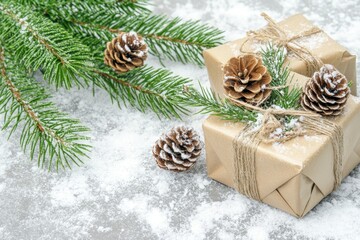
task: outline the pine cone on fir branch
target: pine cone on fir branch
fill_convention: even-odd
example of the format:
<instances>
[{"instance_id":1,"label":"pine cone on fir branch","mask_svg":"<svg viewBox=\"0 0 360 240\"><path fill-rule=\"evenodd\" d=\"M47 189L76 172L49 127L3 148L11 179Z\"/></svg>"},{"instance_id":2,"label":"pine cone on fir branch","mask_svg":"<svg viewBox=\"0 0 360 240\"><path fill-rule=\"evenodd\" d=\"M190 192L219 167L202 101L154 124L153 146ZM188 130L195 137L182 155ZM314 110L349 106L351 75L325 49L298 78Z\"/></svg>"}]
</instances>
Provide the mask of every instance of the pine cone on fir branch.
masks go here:
<instances>
[{"instance_id":1,"label":"pine cone on fir branch","mask_svg":"<svg viewBox=\"0 0 360 240\"><path fill-rule=\"evenodd\" d=\"M108 42L104 55L104 62L115 70L121 73L127 72L137 67L143 66L144 62L147 58L148 48L142 37L137 35L134 31L129 33L121 33L115 38L110 42Z\"/></svg>"},{"instance_id":2,"label":"pine cone on fir branch","mask_svg":"<svg viewBox=\"0 0 360 240\"><path fill-rule=\"evenodd\" d=\"M199 135L191 128L182 126L171 129L167 134L163 134L160 138L155 144L152 151L155 158L158 166L161 168L173 171L179 172L187 170L195 164L197 160L200 156L202 148L202 144L200 140Z\"/></svg>"},{"instance_id":3,"label":"pine cone on fir branch","mask_svg":"<svg viewBox=\"0 0 360 240\"><path fill-rule=\"evenodd\" d=\"M304 88L302 96L301 103L302 107L306 110L311 111L327 116L335 116L341 114L346 104L348 98L350 94L350 89L346 77L342 74L336 69L332 65L326 64L321 68L319 72L315 72L313 76L307 83Z\"/></svg>"},{"instance_id":4,"label":"pine cone on fir branch","mask_svg":"<svg viewBox=\"0 0 360 240\"><path fill-rule=\"evenodd\" d=\"M224 67L224 80L223 84L227 95L231 99L243 101L250 104L255 105L259 105L263 103L269 97L271 93L271 89L268 88L270 83L272 79L266 68L262 63L261 59L254 55L245 55L243 56L235 57L230 59Z\"/></svg>"}]
</instances>

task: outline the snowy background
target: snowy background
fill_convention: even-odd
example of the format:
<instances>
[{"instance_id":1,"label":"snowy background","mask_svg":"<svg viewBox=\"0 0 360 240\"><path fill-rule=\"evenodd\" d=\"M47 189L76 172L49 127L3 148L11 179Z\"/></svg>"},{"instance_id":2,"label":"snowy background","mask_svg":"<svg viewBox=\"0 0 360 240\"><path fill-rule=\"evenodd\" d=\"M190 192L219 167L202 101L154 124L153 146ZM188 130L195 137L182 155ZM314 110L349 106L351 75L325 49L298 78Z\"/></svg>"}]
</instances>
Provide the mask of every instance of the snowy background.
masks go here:
<instances>
[{"instance_id":1,"label":"snowy background","mask_svg":"<svg viewBox=\"0 0 360 240\"><path fill-rule=\"evenodd\" d=\"M192 126L202 134L201 125L206 116L196 116L185 118L184 122L159 120L153 113L142 114L133 109L120 109L111 105L107 95L102 91L94 98L89 90L66 90L53 93L60 108L80 119L92 129L92 143L94 147L90 160L83 167L64 172L50 173L40 169L21 152L18 140L19 132L7 141L3 133L0 139L0 239L38 239L179 239L196 240L209 239L360 239L360 167L356 168L345 180L339 189L328 197L304 218L299 220L280 211L242 196L231 189L207 178L204 154L193 169L186 173L177 174L158 169L151 155L151 146L162 132L182 123ZM262 10L279 20L296 13L302 12L334 38L359 56L360 50L360 0L321 0L317 1L305 0L258 1L212 0L154 0L154 10L158 13L163 13L188 19L199 19L226 31L226 39L231 40L242 37L247 30L262 27L265 23L259 15ZM166 62L166 66L178 74L190 77L207 85L207 71L193 66ZM149 64L159 66L156 59L150 57Z\"/></svg>"}]
</instances>

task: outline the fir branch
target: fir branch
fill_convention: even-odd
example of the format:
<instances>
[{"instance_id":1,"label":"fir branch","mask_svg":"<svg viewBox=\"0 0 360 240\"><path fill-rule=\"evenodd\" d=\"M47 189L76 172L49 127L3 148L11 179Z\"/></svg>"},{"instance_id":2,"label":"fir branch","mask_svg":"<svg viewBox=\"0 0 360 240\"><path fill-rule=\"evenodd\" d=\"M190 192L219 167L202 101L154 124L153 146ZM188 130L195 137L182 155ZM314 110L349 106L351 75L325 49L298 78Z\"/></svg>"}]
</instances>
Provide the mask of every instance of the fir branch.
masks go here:
<instances>
[{"instance_id":1,"label":"fir branch","mask_svg":"<svg viewBox=\"0 0 360 240\"><path fill-rule=\"evenodd\" d=\"M93 82L97 86L108 92L112 101L117 103L121 108L121 105L129 105L136 108L142 112L150 109L160 117L172 118L171 117L181 118L181 115L187 113L186 105L183 105L176 100L182 93L183 86L190 84L191 80L183 77L177 76L165 69L158 69L148 66L144 66L140 68L136 68L129 72L120 74L114 71L104 64L103 48L102 45L92 44L95 40L91 38L83 38L85 44L91 46L92 58L95 64L89 77Z\"/></svg>"},{"instance_id":2,"label":"fir branch","mask_svg":"<svg viewBox=\"0 0 360 240\"><path fill-rule=\"evenodd\" d=\"M284 86L283 88L273 90L269 100L264 104L268 107L273 106L278 106L284 109L298 109L300 96L302 91L300 87L296 86L289 87L288 84L292 82L292 76L289 82L290 75L290 71L288 66L284 66L287 54L286 49L277 47L272 44L268 44L261 52L263 62L272 77L271 87L275 87Z\"/></svg>"},{"instance_id":3,"label":"fir branch","mask_svg":"<svg viewBox=\"0 0 360 240\"><path fill-rule=\"evenodd\" d=\"M46 3L43 7L46 13L55 20L74 19L74 16L79 17L86 19L94 19L101 18L103 22L105 20L108 22L116 22L118 18L124 15L130 16L147 15L151 13L146 7L146 1L137 1L139 2L110 0L105 2L102 0L91 0L87 1L77 0L70 1L66 0L61 0L51 3Z\"/></svg>"},{"instance_id":4,"label":"fir branch","mask_svg":"<svg viewBox=\"0 0 360 240\"><path fill-rule=\"evenodd\" d=\"M117 14L138 15L150 14L151 11L146 7L150 5L147 0L106 0L108 1L100 0L88 0L85 2L92 6L98 6L104 9L109 10L112 12L116 12ZM79 0L73 0L72 3L82 3L85 1ZM62 1L69 2L68 0L64 0ZM59 1L57 1L57 4L59 4ZM90 10L91 8L92 7L88 8Z\"/></svg>"},{"instance_id":5,"label":"fir branch","mask_svg":"<svg viewBox=\"0 0 360 240\"><path fill-rule=\"evenodd\" d=\"M1 25L2 31L0 35L3 38L7 48L12 52L15 58L27 68L35 70L41 68L44 73L44 78L57 87L64 87L69 88L74 85L82 86L83 82L79 79L87 80L84 73L91 64L88 62L89 56L89 52L88 48L75 39L59 25L53 23L44 17L31 11L31 10L20 5L0 4L0 16L2 19Z\"/></svg>"},{"instance_id":6,"label":"fir branch","mask_svg":"<svg viewBox=\"0 0 360 240\"><path fill-rule=\"evenodd\" d=\"M104 66L99 66L98 68L94 68L92 76L95 85L107 91L112 99L121 106L121 104L127 105L128 104L143 112L150 109L160 117L164 117L168 118L175 117L180 118L182 114L188 113L184 105L177 101L177 100L182 91L183 86L189 84L190 80L185 78L173 75L170 71L163 69L156 69L147 66L141 67L124 74L118 74L112 70Z\"/></svg>"},{"instance_id":7,"label":"fir branch","mask_svg":"<svg viewBox=\"0 0 360 240\"><path fill-rule=\"evenodd\" d=\"M50 11L56 7L60 9L65 5L71 6L75 7L80 6L80 8L74 11L80 11L84 10L83 7L93 12L98 9L109 9L112 13L123 14L132 14L136 15L145 14L149 14L150 10L147 8L148 2L147 0L109 0L105 1L101 0L89 0L85 1L75 0L71 1L67 0L10 0L12 2L30 7L35 10L46 14ZM75 1L77 5L74 5ZM92 5L94 7L88 7Z\"/></svg>"},{"instance_id":8,"label":"fir branch","mask_svg":"<svg viewBox=\"0 0 360 240\"><path fill-rule=\"evenodd\" d=\"M165 16L153 15L147 15L137 16L133 14L125 14L121 15L111 9L99 8L95 5L75 2L70 4L65 5L60 8L56 6L47 12L59 21L66 29L85 37L91 37L101 39L103 45L121 32L127 32L134 31L143 36L150 49L150 53L160 58L164 58L185 63L194 63L198 65L203 65L202 51L207 48L215 47L222 42L222 31L207 25L202 24L198 21L183 21L179 18L169 19Z\"/></svg>"},{"instance_id":9,"label":"fir branch","mask_svg":"<svg viewBox=\"0 0 360 240\"><path fill-rule=\"evenodd\" d=\"M124 13L129 15L133 14L134 15L146 14L150 14L150 10L146 7L149 5L148 0L110 0L106 2L106 4L111 5L116 9L117 9L118 13ZM102 0L92 0L98 2L98 4L100 4L105 2Z\"/></svg>"},{"instance_id":10,"label":"fir branch","mask_svg":"<svg viewBox=\"0 0 360 240\"><path fill-rule=\"evenodd\" d=\"M257 117L257 113L235 105L228 101L227 99L221 100L211 91L207 89L200 85L200 92L193 87L184 87L184 95L178 100L183 103L190 106L200 108L199 113L206 114L211 114L219 117L224 120L227 120L237 122L252 122L256 121Z\"/></svg>"},{"instance_id":11,"label":"fir branch","mask_svg":"<svg viewBox=\"0 0 360 240\"><path fill-rule=\"evenodd\" d=\"M66 114L59 112L49 100L49 96L41 85L33 78L29 77L24 74L24 69L17 64L9 55L5 55L4 48L0 48L0 112L4 117L4 123L1 129L3 130L8 129L10 133L9 136L18 128L22 121L24 124L20 139L20 144L25 152L29 148L30 156L31 160L37 157L38 166L46 167L50 170L54 168L58 170L60 168L71 168L73 164L78 165L83 163L82 158L86 157L91 147L83 142L89 139L82 134L88 132L88 128L82 126L78 120L70 119Z\"/></svg>"}]
</instances>

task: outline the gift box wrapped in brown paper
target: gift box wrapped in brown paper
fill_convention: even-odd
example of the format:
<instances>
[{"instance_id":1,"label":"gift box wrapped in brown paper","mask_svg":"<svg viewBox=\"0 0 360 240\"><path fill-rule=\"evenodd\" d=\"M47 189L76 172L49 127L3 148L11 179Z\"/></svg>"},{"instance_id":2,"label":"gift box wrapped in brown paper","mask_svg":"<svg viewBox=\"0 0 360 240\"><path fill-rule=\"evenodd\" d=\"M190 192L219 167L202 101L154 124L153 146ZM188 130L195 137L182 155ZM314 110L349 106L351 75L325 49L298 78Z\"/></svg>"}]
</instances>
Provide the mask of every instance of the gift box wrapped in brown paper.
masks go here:
<instances>
[{"instance_id":1,"label":"gift box wrapped in brown paper","mask_svg":"<svg viewBox=\"0 0 360 240\"><path fill-rule=\"evenodd\" d=\"M325 64L332 64L352 82L351 90L353 95L357 96L356 89L357 85L356 80L356 56L350 54L348 50L332 39L327 34L322 31L305 37L301 37L291 41L303 47L314 56L319 59ZM232 57L237 56L241 54L240 48L246 52L256 52L263 46L254 40L250 40L249 37L245 37L245 38L227 43L223 45L210 49L204 51L205 62L208 69L211 85L214 91L220 95L224 93L222 82L223 78L222 71L219 71L224 64ZM290 17L285 20L278 23L277 25L281 30L285 32L289 39L293 36L298 35L300 36L308 30L316 27L302 15L298 14ZM313 72L309 71L305 62L295 56L289 51L287 64L289 64L290 70L305 76L311 76Z\"/></svg>"},{"instance_id":2,"label":"gift box wrapped in brown paper","mask_svg":"<svg viewBox=\"0 0 360 240\"><path fill-rule=\"evenodd\" d=\"M325 197L334 190L334 155L330 137L323 135L301 136L283 143L261 143L256 151L255 172L260 199L263 202L287 212L297 217L302 217L307 213ZM203 124L205 140L207 169L209 177L235 189L234 167L235 155L234 140L244 128L246 124L225 121L211 115ZM360 162L360 133L359 129L360 117L360 99L351 95L348 101L344 114L331 120L337 123L343 129L344 139L344 148L342 176L346 177ZM293 72L293 84L304 85L308 78Z\"/></svg>"}]
</instances>

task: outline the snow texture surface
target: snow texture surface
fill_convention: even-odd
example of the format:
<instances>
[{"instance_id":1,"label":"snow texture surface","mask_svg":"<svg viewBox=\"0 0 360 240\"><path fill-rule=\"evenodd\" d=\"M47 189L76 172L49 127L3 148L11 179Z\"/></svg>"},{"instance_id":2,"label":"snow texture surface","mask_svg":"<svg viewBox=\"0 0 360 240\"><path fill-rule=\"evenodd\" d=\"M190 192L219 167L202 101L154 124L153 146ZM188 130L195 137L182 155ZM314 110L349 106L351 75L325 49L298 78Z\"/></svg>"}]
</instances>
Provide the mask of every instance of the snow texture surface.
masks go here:
<instances>
[{"instance_id":1,"label":"snow texture surface","mask_svg":"<svg viewBox=\"0 0 360 240\"><path fill-rule=\"evenodd\" d=\"M8 142L3 132L0 143L0 239L6 240L35 239L39 240L52 239L185 239L189 240L216 239L360 239L360 167L356 168L344 181L340 188L323 201L303 219L297 219L285 213L247 198L207 177L204 153L194 168L190 172L177 174L159 169L151 155L151 147L160 135L174 126L182 123L195 128L202 135L201 125L206 116L193 116L184 118L183 122L177 121L160 120L152 113L142 114L133 109L119 109L111 104L107 94L101 91L94 98L90 90L53 91L55 100L61 109L80 119L92 129L91 137L94 148L91 154L91 159L83 167L64 172L54 173L41 170L22 153L18 141L19 131ZM199 19L226 31L226 40L241 38L247 30L259 28L265 24L259 15L263 10L276 19L282 19L295 13L302 12L334 38L356 54L360 54L360 7L359 0L296 0L292 1L284 0L241 1L229 0L154 0L153 8L156 12L189 19ZM166 66L178 74L191 77L208 85L206 69L200 69L194 66L169 62L165 62ZM158 60L150 57L149 64L159 66ZM360 69L359 60L356 66Z\"/></svg>"}]
</instances>

